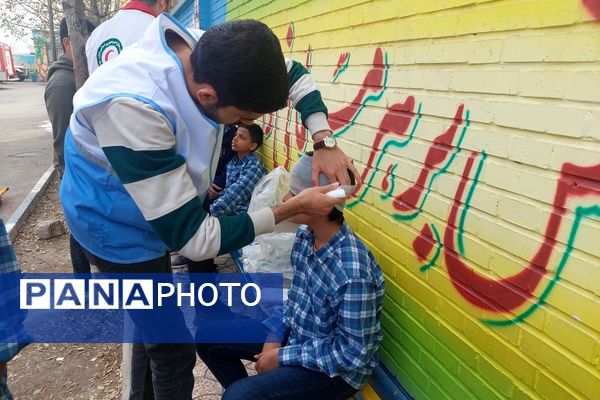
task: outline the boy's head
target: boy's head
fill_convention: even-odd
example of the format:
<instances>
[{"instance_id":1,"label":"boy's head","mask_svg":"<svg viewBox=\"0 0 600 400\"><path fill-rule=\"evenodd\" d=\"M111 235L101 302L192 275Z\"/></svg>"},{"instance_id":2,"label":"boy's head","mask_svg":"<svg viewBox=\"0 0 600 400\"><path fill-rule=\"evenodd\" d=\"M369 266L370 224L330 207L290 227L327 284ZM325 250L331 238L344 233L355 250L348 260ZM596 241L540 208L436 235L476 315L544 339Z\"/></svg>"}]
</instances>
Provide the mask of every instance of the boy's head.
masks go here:
<instances>
[{"instance_id":1,"label":"boy's head","mask_svg":"<svg viewBox=\"0 0 600 400\"><path fill-rule=\"evenodd\" d=\"M248 153L253 152L260 147L263 142L263 138L264 134L262 128L256 124L251 124L249 125L240 125L237 129L236 133L232 141L232 151L239 153Z\"/></svg>"},{"instance_id":2,"label":"boy's head","mask_svg":"<svg viewBox=\"0 0 600 400\"><path fill-rule=\"evenodd\" d=\"M193 95L207 115L217 122L225 124L250 123L262 115L282 108L286 105L289 89L287 70L279 41L270 29L263 23L253 20L234 20L210 28L200 38L194 48L191 57L194 82L204 88L196 90Z\"/></svg>"},{"instance_id":3,"label":"boy's head","mask_svg":"<svg viewBox=\"0 0 600 400\"><path fill-rule=\"evenodd\" d=\"M302 155L298 161L294 165L290 174L290 192L284 197L284 201L298 194L303 190L312 187L312 159L313 152L309 152ZM290 219L294 223L311 225L310 223L324 217L312 215L300 214ZM335 207L327 217L329 221L333 222L342 223L344 219L343 214L344 204ZM322 172L319 176L319 186L325 186L330 184L329 180ZM355 178L351 171L347 170L351 181L351 185L355 185Z\"/></svg>"},{"instance_id":4,"label":"boy's head","mask_svg":"<svg viewBox=\"0 0 600 400\"><path fill-rule=\"evenodd\" d=\"M62 17L60 24L59 33L60 40L64 53L67 58L72 59L72 50L71 46L66 18ZM96 28L95 24L91 21L86 19L86 25L88 34L91 34L94 29Z\"/></svg>"},{"instance_id":5,"label":"boy's head","mask_svg":"<svg viewBox=\"0 0 600 400\"><path fill-rule=\"evenodd\" d=\"M168 12L177 4L177 0L141 0L148 6L153 10L156 15L160 14L164 12Z\"/></svg>"}]
</instances>

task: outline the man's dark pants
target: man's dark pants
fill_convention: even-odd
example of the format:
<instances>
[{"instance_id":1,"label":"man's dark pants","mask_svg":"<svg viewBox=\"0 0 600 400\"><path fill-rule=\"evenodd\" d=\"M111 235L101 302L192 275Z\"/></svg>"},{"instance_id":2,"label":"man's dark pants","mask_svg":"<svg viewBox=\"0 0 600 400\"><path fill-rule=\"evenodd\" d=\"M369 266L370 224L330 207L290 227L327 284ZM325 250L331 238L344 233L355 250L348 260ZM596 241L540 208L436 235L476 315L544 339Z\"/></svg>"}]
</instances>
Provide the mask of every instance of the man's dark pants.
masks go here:
<instances>
[{"instance_id":1,"label":"man's dark pants","mask_svg":"<svg viewBox=\"0 0 600 400\"><path fill-rule=\"evenodd\" d=\"M144 389L148 367L148 358L153 382L154 396L156 400L191 399L194 383L193 370L196 360L195 347L194 343L186 344L145 344L133 344L130 400L136 400L148 397L148 393L144 394ZM95 265L101 273L172 273L170 262L170 257L168 253L156 259L132 264L119 264L104 260L84 250L87 257L91 264Z\"/></svg>"}]
</instances>

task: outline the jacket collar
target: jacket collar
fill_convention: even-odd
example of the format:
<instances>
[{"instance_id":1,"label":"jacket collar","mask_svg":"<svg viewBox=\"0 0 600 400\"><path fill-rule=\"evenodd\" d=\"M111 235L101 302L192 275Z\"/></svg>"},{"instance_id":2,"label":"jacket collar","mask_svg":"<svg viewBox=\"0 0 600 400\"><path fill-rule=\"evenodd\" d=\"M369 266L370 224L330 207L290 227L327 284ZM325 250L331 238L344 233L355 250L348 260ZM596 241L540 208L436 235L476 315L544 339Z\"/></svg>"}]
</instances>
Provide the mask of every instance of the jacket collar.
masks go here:
<instances>
[{"instance_id":1,"label":"jacket collar","mask_svg":"<svg viewBox=\"0 0 600 400\"><path fill-rule=\"evenodd\" d=\"M151 15L154 17L158 16L157 15L151 7L139 0L132 0L124 6L123 5L122 10L137 10Z\"/></svg>"}]
</instances>

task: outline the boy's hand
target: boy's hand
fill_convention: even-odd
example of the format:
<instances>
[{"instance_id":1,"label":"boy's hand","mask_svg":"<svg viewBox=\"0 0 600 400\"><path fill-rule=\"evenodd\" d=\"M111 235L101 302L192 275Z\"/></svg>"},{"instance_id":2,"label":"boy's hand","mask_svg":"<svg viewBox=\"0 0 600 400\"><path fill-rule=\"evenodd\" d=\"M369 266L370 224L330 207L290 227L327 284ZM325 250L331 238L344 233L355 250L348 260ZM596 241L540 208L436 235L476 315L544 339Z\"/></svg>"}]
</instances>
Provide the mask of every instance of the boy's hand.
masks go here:
<instances>
[{"instance_id":1,"label":"boy's hand","mask_svg":"<svg viewBox=\"0 0 600 400\"><path fill-rule=\"evenodd\" d=\"M271 343L265 342L267 343L264 343L261 354L273 349L278 349L282 346L281 345L280 343Z\"/></svg>"},{"instance_id":2,"label":"boy's hand","mask_svg":"<svg viewBox=\"0 0 600 400\"><path fill-rule=\"evenodd\" d=\"M210 200L213 200L218 197L219 194L222 189L222 188L217 185L213 183L209 186L208 191L208 195Z\"/></svg>"},{"instance_id":3,"label":"boy's hand","mask_svg":"<svg viewBox=\"0 0 600 400\"><path fill-rule=\"evenodd\" d=\"M258 374L262 374L279 367L278 356L279 348L274 348L254 356L257 361L256 364L256 369Z\"/></svg>"}]
</instances>

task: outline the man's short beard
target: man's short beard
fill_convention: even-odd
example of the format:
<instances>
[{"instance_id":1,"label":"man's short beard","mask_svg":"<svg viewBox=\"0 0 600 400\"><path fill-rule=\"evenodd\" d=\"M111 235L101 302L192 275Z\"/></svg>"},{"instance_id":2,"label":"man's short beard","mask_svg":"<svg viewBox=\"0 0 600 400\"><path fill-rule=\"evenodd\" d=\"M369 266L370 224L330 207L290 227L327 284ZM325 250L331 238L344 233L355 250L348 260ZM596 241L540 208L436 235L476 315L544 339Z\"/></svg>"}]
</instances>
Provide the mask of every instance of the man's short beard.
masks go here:
<instances>
[{"instance_id":1,"label":"man's short beard","mask_svg":"<svg viewBox=\"0 0 600 400\"><path fill-rule=\"evenodd\" d=\"M221 123L218 119L218 111L217 113L218 107L215 105L211 105L203 106L198 102L197 101L197 105L201 112L206 116L212 120L220 124Z\"/></svg>"}]
</instances>

